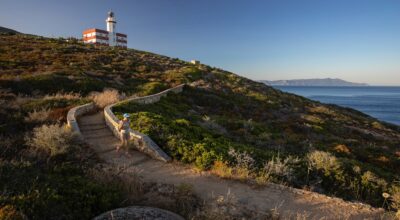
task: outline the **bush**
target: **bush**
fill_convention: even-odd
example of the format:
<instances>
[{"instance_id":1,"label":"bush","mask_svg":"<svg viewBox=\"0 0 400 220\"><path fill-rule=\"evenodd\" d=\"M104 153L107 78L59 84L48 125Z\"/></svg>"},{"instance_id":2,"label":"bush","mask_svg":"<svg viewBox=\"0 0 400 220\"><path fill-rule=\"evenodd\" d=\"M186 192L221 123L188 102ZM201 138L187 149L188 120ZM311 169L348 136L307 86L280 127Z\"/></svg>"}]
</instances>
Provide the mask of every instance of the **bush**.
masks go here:
<instances>
[{"instance_id":1,"label":"bush","mask_svg":"<svg viewBox=\"0 0 400 220\"><path fill-rule=\"evenodd\" d=\"M237 178L241 180L246 180L250 178L252 174L255 170L255 161L251 156L251 155L246 152L239 152L232 148L228 151L228 155L232 157L235 162L235 165L233 169L234 178Z\"/></svg>"},{"instance_id":2,"label":"bush","mask_svg":"<svg viewBox=\"0 0 400 220\"><path fill-rule=\"evenodd\" d=\"M117 91L119 90L111 89L106 89L102 92L93 94L93 100L97 107L102 108L106 107L108 105L113 104L119 101L124 98L124 95L121 94Z\"/></svg>"},{"instance_id":3,"label":"bush","mask_svg":"<svg viewBox=\"0 0 400 220\"><path fill-rule=\"evenodd\" d=\"M34 128L32 137L28 137L27 140L28 144L31 146L44 151L44 152L48 153L52 156L65 153L66 152L73 147L73 143L75 138L75 136L67 126L58 124L53 124L51 125L43 125L39 127Z\"/></svg>"},{"instance_id":4,"label":"bush","mask_svg":"<svg viewBox=\"0 0 400 220\"><path fill-rule=\"evenodd\" d=\"M145 84L141 86L140 85L141 95L148 95L157 93L162 91L168 88L168 86L159 82L150 82Z\"/></svg>"},{"instance_id":5,"label":"bush","mask_svg":"<svg viewBox=\"0 0 400 220\"><path fill-rule=\"evenodd\" d=\"M97 215L108 210L116 208L122 202L122 193L112 186L97 182L85 176L83 172L84 167L79 167L72 161L65 161L61 164L57 161L53 161L45 169L37 164L25 164L25 165L10 163L0 166L0 173L2 180L0 183L0 189L8 189L5 193L0 196L0 207L8 204L12 205L31 219L90 219Z\"/></svg>"},{"instance_id":6,"label":"bush","mask_svg":"<svg viewBox=\"0 0 400 220\"><path fill-rule=\"evenodd\" d=\"M239 152L236 150L232 148L230 148L228 152L228 155L232 157L236 163L237 168L238 167L241 167L250 170L254 170L255 166L255 161L251 156L251 155L246 152Z\"/></svg>"},{"instance_id":7,"label":"bush","mask_svg":"<svg viewBox=\"0 0 400 220\"><path fill-rule=\"evenodd\" d=\"M265 163L263 168L261 171L260 175L256 179L259 184L264 184L267 182L272 181L276 182L281 181L287 181L292 182L294 178L294 170L291 166L292 164L296 164L300 162L300 158L294 158L290 156L282 160L279 156L275 157Z\"/></svg>"},{"instance_id":8,"label":"bush","mask_svg":"<svg viewBox=\"0 0 400 220\"><path fill-rule=\"evenodd\" d=\"M398 210L400 213L400 186L392 186L391 191L391 197L392 205L391 203L392 208Z\"/></svg>"},{"instance_id":9,"label":"bush","mask_svg":"<svg viewBox=\"0 0 400 220\"><path fill-rule=\"evenodd\" d=\"M218 160L216 161L215 161L213 166L211 170L211 172L220 177L225 178L232 178L233 174L232 168L225 162L223 162Z\"/></svg>"},{"instance_id":10,"label":"bush","mask_svg":"<svg viewBox=\"0 0 400 220\"><path fill-rule=\"evenodd\" d=\"M364 198L369 201L373 202L376 204L382 202L382 193L386 191L387 187L387 183L384 179L380 178L372 172L370 171L365 171L361 177L362 191Z\"/></svg>"},{"instance_id":11,"label":"bush","mask_svg":"<svg viewBox=\"0 0 400 220\"><path fill-rule=\"evenodd\" d=\"M309 166L309 168L314 169L320 171L322 171L325 176L328 176L333 175L338 172L340 172L341 167L340 163L336 157L327 152L319 151L315 151L313 152L312 152L307 155L307 159Z\"/></svg>"},{"instance_id":12,"label":"bush","mask_svg":"<svg viewBox=\"0 0 400 220\"><path fill-rule=\"evenodd\" d=\"M23 220L27 219L26 216L25 216L20 212L13 206L9 205L4 205L6 206L0 207L0 220Z\"/></svg>"}]
</instances>

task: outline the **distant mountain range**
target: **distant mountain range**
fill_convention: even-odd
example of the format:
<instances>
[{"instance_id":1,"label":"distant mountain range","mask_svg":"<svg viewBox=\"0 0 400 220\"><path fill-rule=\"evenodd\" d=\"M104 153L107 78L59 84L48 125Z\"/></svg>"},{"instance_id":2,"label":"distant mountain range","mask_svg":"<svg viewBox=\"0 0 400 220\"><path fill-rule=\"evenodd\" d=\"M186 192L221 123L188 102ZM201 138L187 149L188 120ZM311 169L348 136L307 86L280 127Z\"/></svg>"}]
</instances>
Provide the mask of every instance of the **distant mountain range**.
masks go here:
<instances>
[{"instance_id":1,"label":"distant mountain range","mask_svg":"<svg viewBox=\"0 0 400 220\"><path fill-rule=\"evenodd\" d=\"M19 32L12 29L7 28L3 27L0 26L0 33L8 33L15 34L19 33Z\"/></svg>"},{"instance_id":2,"label":"distant mountain range","mask_svg":"<svg viewBox=\"0 0 400 220\"><path fill-rule=\"evenodd\" d=\"M325 78L323 79L306 79L286 80L277 80L273 81L263 80L260 81L264 83L271 86L368 86L368 84L363 83L359 83L349 82L341 79L333 78Z\"/></svg>"}]
</instances>

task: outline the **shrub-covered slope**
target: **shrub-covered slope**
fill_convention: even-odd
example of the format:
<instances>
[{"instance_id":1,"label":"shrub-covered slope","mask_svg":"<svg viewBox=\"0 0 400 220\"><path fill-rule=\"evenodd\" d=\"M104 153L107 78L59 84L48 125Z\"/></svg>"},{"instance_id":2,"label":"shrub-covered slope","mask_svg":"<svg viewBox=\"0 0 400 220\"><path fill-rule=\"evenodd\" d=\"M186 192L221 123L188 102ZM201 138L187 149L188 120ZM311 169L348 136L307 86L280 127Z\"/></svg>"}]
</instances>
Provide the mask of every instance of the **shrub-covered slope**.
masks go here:
<instances>
[{"instance_id":1,"label":"shrub-covered slope","mask_svg":"<svg viewBox=\"0 0 400 220\"><path fill-rule=\"evenodd\" d=\"M24 215L30 219L90 219L103 212L122 206L136 205L130 202L123 184L117 181L108 182L98 180L104 178L95 173L103 173L98 170L93 154L87 146L75 143L68 130L61 125L65 123L68 109L89 102L92 98L91 91L101 91L107 87L117 89L128 94L143 95L153 93L182 82L188 77L196 77L198 70L181 61L134 50L125 50L106 48L98 48L80 43L73 39L68 42L64 39L53 39L27 35L0 34L0 219L25 219ZM101 99L100 104L116 97L105 97L114 92L105 92L100 96L96 96L94 100ZM116 176L109 177L114 180L120 178Z\"/></svg>"},{"instance_id":2,"label":"shrub-covered slope","mask_svg":"<svg viewBox=\"0 0 400 220\"><path fill-rule=\"evenodd\" d=\"M338 195L345 198L367 201L375 205L382 205L382 192L400 193L398 186L400 161L400 128L380 121L352 109L318 103L299 96L286 93L222 70L204 65L194 65L180 60L141 51L85 45L75 40L54 39L25 35L0 35L0 84L3 103L0 110L0 130L3 137L19 134L29 133L35 125L24 121L33 111L45 109L57 115L80 103L87 102L91 91L101 91L106 87L114 88L129 95L142 95L154 93L181 83L191 83L182 94L171 95L152 105L140 105L129 103L116 107L114 111L132 113L132 127L149 135L176 160L193 163L202 169L209 169L222 176L263 183L269 181L281 182L295 186ZM59 96L45 99L46 94L78 92L84 98ZM25 149L24 141L19 141L20 149ZM17 102L24 97L30 97L23 102Z\"/></svg>"}]
</instances>

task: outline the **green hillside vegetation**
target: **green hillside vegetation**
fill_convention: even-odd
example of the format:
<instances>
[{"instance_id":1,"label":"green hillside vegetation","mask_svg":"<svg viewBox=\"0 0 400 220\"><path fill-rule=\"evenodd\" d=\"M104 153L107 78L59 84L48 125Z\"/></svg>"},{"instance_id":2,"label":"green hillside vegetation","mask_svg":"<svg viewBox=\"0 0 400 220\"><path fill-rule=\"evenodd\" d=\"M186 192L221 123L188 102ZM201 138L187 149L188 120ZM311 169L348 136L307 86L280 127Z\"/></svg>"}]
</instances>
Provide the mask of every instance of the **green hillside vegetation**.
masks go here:
<instances>
[{"instance_id":1,"label":"green hillside vegetation","mask_svg":"<svg viewBox=\"0 0 400 220\"><path fill-rule=\"evenodd\" d=\"M122 191L117 187L96 181L87 171L95 168L96 161L88 147L75 142L73 138L61 138L64 148L46 143L69 133L62 128L68 109L92 101L93 92L100 92L107 88L114 88L128 96L152 94L183 83L193 83L180 94L172 94L155 104L143 105L125 103L113 109L119 114L129 112L132 116L132 127L150 136L175 160L193 164L200 169L208 170L223 177L237 179L254 184L263 184L271 181L339 196L346 199L365 201L377 206L382 206L384 200L381 194L386 192L392 195L386 208L398 209L400 200L399 174L400 170L400 128L377 120L354 110L331 105L326 105L283 92L225 71L205 65L195 65L176 59L136 50L85 45L74 39L54 39L28 35L0 34L0 216L2 208L38 219L87 219L118 206L124 201ZM58 132L49 137L42 135L50 128Z\"/></svg>"},{"instance_id":2,"label":"green hillside vegetation","mask_svg":"<svg viewBox=\"0 0 400 220\"><path fill-rule=\"evenodd\" d=\"M269 181L292 185L296 187L307 188L351 200L355 199L379 206L383 203L382 193L399 190L395 182L399 177L400 170L398 152L399 141L397 128L390 129L371 118L350 109L322 105L296 96L285 94L263 86L250 83L236 83L236 80L247 81L230 74L217 76L221 78L219 86L215 83L203 83L204 88L186 87L183 93L171 95L154 104L144 105L133 103L124 103L114 108L120 117L124 112L131 112L133 128L150 136L166 150L174 159L188 163L193 163L201 169L208 169L221 176L262 184ZM245 89L245 84L252 85Z\"/></svg>"}]
</instances>

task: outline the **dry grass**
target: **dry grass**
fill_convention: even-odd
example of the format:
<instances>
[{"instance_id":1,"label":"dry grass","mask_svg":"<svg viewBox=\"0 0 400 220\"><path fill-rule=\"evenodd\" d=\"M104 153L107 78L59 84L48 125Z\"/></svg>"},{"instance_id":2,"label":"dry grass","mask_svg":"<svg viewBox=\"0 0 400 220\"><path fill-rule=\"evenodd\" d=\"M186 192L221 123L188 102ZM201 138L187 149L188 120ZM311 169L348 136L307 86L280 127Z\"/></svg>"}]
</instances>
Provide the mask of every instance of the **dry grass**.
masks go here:
<instances>
[{"instance_id":1,"label":"dry grass","mask_svg":"<svg viewBox=\"0 0 400 220\"><path fill-rule=\"evenodd\" d=\"M306 220L310 219L310 214L306 212L300 212L293 214L288 217L282 219L293 220Z\"/></svg>"},{"instance_id":2,"label":"dry grass","mask_svg":"<svg viewBox=\"0 0 400 220\"><path fill-rule=\"evenodd\" d=\"M351 150L345 145L341 144L336 146L335 145L334 150L339 153L343 153L349 155L351 154Z\"/></svg>"},{"instance_id":3,"label":"dry grass","mask_svg":"<svg viewBox=\"0 0 400 220\"><path fill-rule=\"evenodd\" d=\"M0 88L0 104L3 104L1 103L7 100L11 100L16 98L16 95L10 91L12 90L10 89L4 89Z\"/></svg>"},{"instance_id":4,"label":"dry grass","mask_svg":"<svg viewBox=\"0 0 400 220\"><path fill-rule=\"evenodd\" d=\"M218 196L214 196L210 201L206 201L201 209L197 214L190 219L195 220L212 220L216 219L221 220L247 219L279 219L279 216L274 216L271 211L250 210L245 205L239 204L234 194L231 193L229 189L225 196L220 195Z\"/></svg>"},{"instance_id":5,"label":"dry grass","mask_svg":"<svg viewBox=\"0 0 400 220\"><path fill-rule=\"evenodd\" d=\"M400 218L400 186L393 186L391 190L391 196L390 201L391 199L391 204L392 208L397 210Z\"/></svg>"},{"instance_id":6,"label":"dry grass","mask_svg":"<svg viewBox=\"0 0 400 220\"><path fill-rule=\"evenodd\" d=\"M21 95L17 95L19 96L16 96L14 100L10 102L9 101L9 106L10 108L18 110L21 109L22 106L32 100L32 98L30 97L25 96Z\"/></svg>"},{"instance_id":7,"label":"dry grass","mask_svg":"<svg viewBox=\"0 0 400 220\"><path fill-rule=\"evenodd\" d=\"M43 125L39 127L34 128L32 137L27 137L27 141L28 145L45 152L53 156L64 153L73 147L73 143L75 136L71 131L66 125L62 125L57 123L58 124L47 125Z\"/></svg>"},{"instance_id":8,"label":"dry grass","mask_svg":"<svg viewBox=\"0 0 400 220\"><path fill-rule=\"evenodd\" d=\"M260 174L256 179L257 183L261 185L265 185L269 182L277 182L283 179L287 180L292 181L294 177L294 171L292 167L291 169L291 164L295 164L300 162L300 158L290 156L284 159L281 159L278 154L278 156L273 158L265 163L263 169L262 169Z\"/></svg>"},{"instance_id":9,"label":"dry grass","mask_svg":"<svg viewBox=\"0 0 400 220\"><path fill-rule=\"evenodd\" d=\"M333 155L327 152L321 151L313 151L307 155L307 159L309 166L310 169L321 170L323 170L326 175L330 175L336 172L339 172L340 170L341 165L337 158Z\"/></svg>"},{"instance_id":10,"label":"dry grass","mask_svg":"<svg viewBox=\"0 0 400 220\"><path fill-rule=\"evenodd\" d=\"M131 167L124 167L116 166L118 167L97 168L89 170L88 175L95 179L95 180L104 184L113 186L124 195L121 199L121 206L139 205L140 206L149 206L156 207L172 211L188 218L188 219L197 212L200 203L198 197L196 197L193 191L193 187L191 185L183 183L176 186L168 184L152 183L153 182L145 183L140 176L138 171Z\"/></svg>"},{"instance_id":11,"label":"dry grass","mask_svg":"<svg viewBox=\"0 0 400 220\"><path fill-rule=\"evenodd\" d=\"M246 152L239 152L231 148L228 152L229 155L234 159L236 163L234 167L233 168L233 175L235 179L243 180L247 180L251 178L254 170L255 170L255 161L251 156L251 155Z\"/></svg>"},{"instance_id":12,"label":"dry grass","mask_svg":"<svg viewBox=\"0 0 400 220\"><path fill-rule=\"evenodd\" d=\"M106 185L111 185L116 188L123 193L124 197L121 203L127 205L133 204L142 198L144 193L144 185L142 179L136 170L130 170L129 174L126 171L127 167L116 166L118 167L109 167L106 169L101 169L97 168L89 170L88 174L97 181L102 183Z\"/></svg>"},{"instance_id":13,"label":"dry grass","mask_svg":"<svg viewBox=\"0 0 400 220\"><path fill-rule=\"evenodd\" d=\"M34 123L41 123L46 122L49 118L49 116L51 112L49 109L42 109L40 110L35 110L31 112L29 112L27 116L23 119L25 119L25 122Z\"/></svg>"},{"instance_id":14,"label":"dry grass","mask_svg":"<svg viewBox=\"0 0 400 220\"><path fill-rule=\"evenodd\" d=\"M53 121L66 121L66 119L68 112L70 109L70 107L67 107L63 108L56 108L52 109L49 115L49 116L48 120Z\"/></svg>"},{"instance_id":15,"label":"dry grass","mask_svg":"<svg viewBox=\"0 0 400 220\"><path fill-rule=\"evenodd\" d=\"M213 166L212 167L210 171L214 174L220 177L225 178L232 178L233 176L233 171L231 167L230 168L226 162L219 161L215 161Z\"/></svg>"},{"instance_id":16,"label":"dry grass","mask_svg":"<svg viewBox=\"0 0 400 220\"><path fill-rule=\"evenodd\" d=\"M117 102L123 99L124 98L124 94L121 94L117 91L119 90L111 89L105 89L103 92L99 93L95 93L91 94L91 96L93 100L97 107L102 108L106 107L106 106Z\"/></svg>"},{"instance_id":17,"label":"dry grass","mask_svg":"<svg viewBox=\"0 0 400 220\"><path fill-rule=\"evenodd\" d=\"M0 219L3 220L24 220L28 219L22 212L18 211L19 210L15 207L10 205L6 205L1 207L0 208Z\"/></svg>"},{"instance_id":18,"label":"dry grass","mask_svg":"<svg viewBox=\"0 0 400 220\"><path fill-rule=\"evenodd\" d=\"M69 92L71 93L66 93L58 92L58 93L50 95L46 95L42 98L45 100L62 99L70 100L81 99L82 97L79 93L75 93Z\"/></svg>"}]
</instances>

